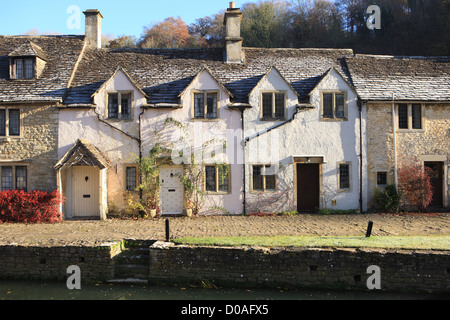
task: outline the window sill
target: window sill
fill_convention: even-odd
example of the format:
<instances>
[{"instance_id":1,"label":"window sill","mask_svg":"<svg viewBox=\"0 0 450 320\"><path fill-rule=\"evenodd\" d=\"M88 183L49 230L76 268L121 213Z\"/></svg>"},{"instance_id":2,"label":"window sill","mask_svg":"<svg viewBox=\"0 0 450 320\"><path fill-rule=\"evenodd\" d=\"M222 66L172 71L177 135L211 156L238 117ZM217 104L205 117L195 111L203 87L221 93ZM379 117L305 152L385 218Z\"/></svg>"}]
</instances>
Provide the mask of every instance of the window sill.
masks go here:
<instances>
[{"instance_id":1,"label":"window sill","mask_svg":"<svg viewBox=\"0 0 450 320\"><path fill-rule=\"evenodd\" d=\"M251 189L250 194L270 194L278 192L277 190L252 190Z\"/></svg>"},{"instance_id":2,"label":"window sill","mask_svg":"<svg viewBox=\"0 0 450 320\"><path fill-rule=\"evenodd\" d=\"M205 191L205 194L208 195L230 195L231 193L229 190L228 192L222 191L217 191L219 192L213 191Z\"/></svg>"},{"instance_id":3,"label":"window sill","mask_svg":"<svg viewBox=\"0 0 450 320\"><path fill-rule=\"evenodd\" d=\"M328 122L348 122L348 119L346 118L331 118L321 117L321 121Z\"/></svg>"},{"instance_id":4,"label":"window sill","mask_svg":"<svg viewBox=\"0 0 450 320\"><path fill-rule=\"evenodd\" d=\"M284 118L269 118L265 117L267 118L260 118L260 121L268 121L266 122L273 121L286 121L286 118L282 117Z\"/></svg>"},{"instance_id":5,"label":"window sill","mask_svg":"<svg viewBox=\"0 0 450 320\"><path fill-rule=\"evenodd\" d=\"M421 128L423 129L411 129L407 128L409 129L397 129L397 132L400 133L413 133L418 132L416 133L421 133L425 132L425 129Z\"/></svg>"},{"instance_id":6,"label":"window sill","mask_svg":"<svg viewBox=\"0 0 450 320\"><path fill-rule=\"evenodd\" d=\"M200 121L209 122L217 122L221 119L217 118L212 119L204 118L191 118L191 121L198 121L202 122Z\"/></svg>"}]
</instances>

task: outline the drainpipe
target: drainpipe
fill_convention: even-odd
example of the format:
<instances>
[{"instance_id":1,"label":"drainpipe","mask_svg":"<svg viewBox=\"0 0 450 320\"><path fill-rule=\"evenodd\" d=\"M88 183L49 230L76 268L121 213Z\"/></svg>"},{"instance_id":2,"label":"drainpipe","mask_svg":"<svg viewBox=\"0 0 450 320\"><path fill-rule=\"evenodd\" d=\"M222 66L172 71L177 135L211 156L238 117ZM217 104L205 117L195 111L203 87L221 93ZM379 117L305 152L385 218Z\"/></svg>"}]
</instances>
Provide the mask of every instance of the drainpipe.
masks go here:
<instances>
[{"instance_id":1,"label":"drainpipe","mask_svg":"<svg viewBox=\"0 0 450 320\"><path fill-rule=\"evenodd\" d=\"M359 114L360 126L360 186L359 205L360 209L360 213L364 212L363 211L363 139L362 118L362 109L363 105L361 100L358 99Z\"/></svg>"},{"instance_id":2,"label":"drainpipe","mask_svg":"<svg viewBox=\"0 0 450 320\"><path fill-rule=\"evenodd\" d=\"M242 135L242 143L241 141L244 150L243 155L243 216L247 215L246 204L246 155L246 145L244 129L244 112L245 108L241 108L241 115Z\"/></svg>"},{"instance_id":3,"label":"drainpipe","mask_svg":"<svg viewBox=\"0 0 450 320\"><path fill-rule=\"evenodd\" d=\"M140 183L142 180L142 174L141 170L142 160L142 117L145 112L145 108L143 108L141 113L139 115L139 138L138 142L139 146L139 171ZM139 194L140 202L143 198L143 192L141 188L139 188Z\"/></svg>"},{"instance_id":4,"label":"drainpipe","mask_svg":"<svg viewBox=\"0 0 450 320\"><path fill-rule=\"evenodd\" d=\"M393 92L392 97L392 109L393 129L393 134L394 154L394 166L395 184L398 192L398 171L397 152L397 143L396 126L396 122L395 103L395 97Z\"/></svg>"}]
</instances>

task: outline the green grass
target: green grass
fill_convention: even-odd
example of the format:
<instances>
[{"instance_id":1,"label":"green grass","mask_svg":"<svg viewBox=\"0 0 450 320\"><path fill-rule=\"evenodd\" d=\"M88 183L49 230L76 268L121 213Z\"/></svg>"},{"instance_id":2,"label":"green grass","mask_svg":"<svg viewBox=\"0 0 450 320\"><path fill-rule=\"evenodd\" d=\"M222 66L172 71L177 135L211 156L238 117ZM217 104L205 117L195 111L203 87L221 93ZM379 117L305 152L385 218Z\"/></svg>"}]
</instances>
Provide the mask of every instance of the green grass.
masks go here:
<instances>
[{"instance_id":1,"label":"green grass","mask_svg":"<svg viewBox=\"0 0 450 320\"><path fill-rule=\"evenodd\" d=\"M269 236L265 237L225 237L203 238L185 238L175 239L174 242L180 244L204 246L250 246L273 247L292 247L315 248L371 248L394 249L419 249L446 250L450 250L450 236L379 236L368 238L355 236L351 237L322 237L300 236L278 236L272 237Z\"/></svg>"}]
</instances>

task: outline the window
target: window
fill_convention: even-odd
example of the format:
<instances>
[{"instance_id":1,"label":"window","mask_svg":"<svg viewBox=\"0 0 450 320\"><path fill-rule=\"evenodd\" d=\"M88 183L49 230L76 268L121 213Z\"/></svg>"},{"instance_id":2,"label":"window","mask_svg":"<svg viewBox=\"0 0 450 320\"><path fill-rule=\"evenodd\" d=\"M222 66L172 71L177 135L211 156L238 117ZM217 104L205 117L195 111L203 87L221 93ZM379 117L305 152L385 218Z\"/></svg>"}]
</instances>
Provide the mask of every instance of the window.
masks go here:
<instances>
[{"instance_id":1,"label":"window","mask_svg":"<svg viewBox=\"0 0 450 320\"><path fill-rule=\"evenodd\" d=\"M0 109L0 136L20 136L21 132L20 109Z\"/></svg>"},{"instance_id":2,"label":"window","mask_svg":"<svg viewBox=\"0 0 450 320\"><path fill-rule=\"evenodd\" d=\"M218 119L218 92L198 92L194 94L194 119Z\"/></svg>"},{"instance_id":3,"label":"window","mask_svg":"<svg viewBox=\"0 0 450 320\"><path fill-rule=\"evenodd\" d=\"M0 166L0 191L16 190L20 190L27 191L28 178L27 173L27 166Z\"/></svg>"},{"instance_id":4,"label":"window","mask_svg":"<svg viewBox=\"0 0 450 320\"><path fill-rule=\"evenodd\" d=\"M398 128L407 130L408 129L418 130L423 129L423 110L421 104L398 104Z\"/></svg>"},{"instance_id":5,"label":"window","mask_svg":"<svg viewBox=\"0 0 450 320\"><path fill-rule=\"evenodd\" d=\"M377 172L377 186L386 186L387 184L387 172Z\"/></svg>"},{"instance_id":6,"label":"window","mask_svg":"<svg viewBox=\"0 0 450 320\"><path fill-rule=\"evenodd\" d=\"M342 190L346 190L350 189L350 164L348 163L340 163L339 166L339 189Z\"/></svg>"},{"instance_id":7,"label":"window","mask_svg":"<svg viewBox=\"0 0 450 320\"><path fill-rule=\"evenodd\" d=\"M126 191L136 191L138 185L137 184L138 179L137 178L137 167L133 166L128 166L130 167L126 167L125 177L126 183Z\"/></svg>"},{"instance_id":8,"label":"window","mask_svg":"<svg viewBox=\"0 0 450 320\"><path fill-rule=\"evenodd\" d=\"M346 119L346 94L342 92L333 92L329 93L322 93L322 100L323 118L328 119Z\"/></svg>"},{"instance_id":9,"label":"window","mask_svg":"<svg viewBox=\"0 0 450 320\"><path fill-rule=\"evenodd\" d=\"M226 193L230 192L230 181L229 166L221 165L217 166L215 165L213 166L205 166L205 190L208 192L221 192Z\"/></svg>"},{"instance_id":10,"label":"window","mask_svg":"<svg viewBox=\"0 0 450 320\"><path fill-rule=\"evenodd\" d=\"M253 181L252 183L253 191L272 191L276 190L276 176L273 174L271 174L272 169L272 165L254 165L252 169L252 173Z\"/></svg>"},{"instance_id":11,"label":"window","mask_svg":"<svg viewBox=\"0 0 450 320\"><path fill-rule=\"evenodd\" d=\"M17 79L33 79L34 77L34 59L15 59L14 62L15 67L14 72L16 80Z\"/></svg>"},{"instance_id":12,"label":"window","mask_svg":"<svg viewBox=\"0 0 450 320\"><path fill-rule=\"evenodd\" d=\"M262 119L285 119L285 93L270 92L272 93L262 93Z\"/></svg>"},{"instance_id":13,"label":"window","mask_svg":"<svg viewBox=\"0 0 450 320\"><path fill-rule=\"evenodd\" d=\"M112 93L108 95L108 118L110 119L131 120L132 118L131 93Z\"/></svg>"}]
</instances>

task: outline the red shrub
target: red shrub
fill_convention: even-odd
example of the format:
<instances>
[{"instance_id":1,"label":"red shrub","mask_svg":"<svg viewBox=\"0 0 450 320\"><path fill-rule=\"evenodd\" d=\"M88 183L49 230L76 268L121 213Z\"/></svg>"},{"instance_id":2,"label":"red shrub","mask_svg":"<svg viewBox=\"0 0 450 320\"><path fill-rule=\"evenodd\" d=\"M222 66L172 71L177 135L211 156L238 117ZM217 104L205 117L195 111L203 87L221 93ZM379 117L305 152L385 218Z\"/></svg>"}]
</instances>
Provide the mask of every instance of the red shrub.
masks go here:
<instances>
[{"instance_id":1,"label":"red shrub","mask_svg":"<svg viewBox=\"0 0 450 320\"><path fill-rule=\"evenodd\" d=\"M62 221L62 217L60 213L59 207L62 201L62 197L58 191L50 192L35 191L27 192L14 190L0 192L0 221L10 223L57 223Z\"/></svg>"},{"instance_id":2,"label":"red shrub","mask_svg":"<svg viewBox=\"0 0 450 320\"><path fill-rule=\"evenodd\" d=\"M431 174L430 169L426 167L424 168L420 165L413 165L409 164L401 167L398 172L399 189L401 193L408 205L417 206L420 212L425 212L432 200L433 192L431 182Z\"/></svg>"}]
</instances>

